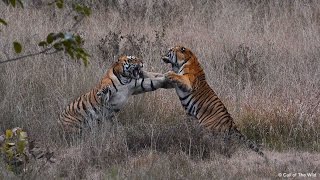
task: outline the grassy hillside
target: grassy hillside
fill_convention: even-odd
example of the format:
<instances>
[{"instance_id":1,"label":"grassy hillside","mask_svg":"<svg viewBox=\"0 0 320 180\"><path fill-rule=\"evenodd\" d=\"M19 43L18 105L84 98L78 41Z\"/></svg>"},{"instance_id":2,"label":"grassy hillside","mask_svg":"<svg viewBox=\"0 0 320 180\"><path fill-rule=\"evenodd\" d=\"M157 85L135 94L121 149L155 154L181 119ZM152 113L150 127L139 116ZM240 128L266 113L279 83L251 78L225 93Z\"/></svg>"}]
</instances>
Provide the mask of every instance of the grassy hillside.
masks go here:
<instances>
[{"instance_id":1,"label":"grassy hillside","mask_svg":"<svg viewBox=\"0 0 320 180\"><path fill-rule=\"evenodd\" d=\"M44 146L54 150L58 162L52 165L33 164L27 177L81 178L104 179L202 179L275 177L281 172L294 173L320 172L320 144L319 140L320 116L320 4L315 1L270 0L266 1L253 0L245 1L218 0L214 1L199 0L195 1L190 0L108 1L87 1L85 3L93 5L93 15L78 26L77 31L86 39L85 46L91 55L89 67L85 68L81 63L72 61L62 54L42 55L11 63L0 64L0 131L17 126L26 130ZM122 54L132 54L143 58L146 65L145 70L163 73L171 69L160 60L168 48L177 44L181 44L192 49L199 59L206 72L208 82L225 104L244 134L263 145L265 152L270 159L269 164L251 152L240 149L229 159L219 154L216 148L208 146L194 124L190 124L179 102L174 90L158 90L154 92L131 97L128 104L122 109L117 118L121 125L111 128L106 125L100 130L87 134L86 138L68 146L58 135L57 122L58 115L69 102L91 89L99 80L110 65ZM10 43L19 39L26 48L23 53L38 51L37 43L49 33L68 29L72 24L72 17L68 16L68 6L62 10L46 6L46 1L28 1L25 9L14 9L0 5L0 15L10 23L7 27L1 27L0 38L0 60L4 60L15 56ZM202 160L203 153L210 151L210 157ZM5 173L3 177L12 176Z\"/></svg>"}]
</instances>

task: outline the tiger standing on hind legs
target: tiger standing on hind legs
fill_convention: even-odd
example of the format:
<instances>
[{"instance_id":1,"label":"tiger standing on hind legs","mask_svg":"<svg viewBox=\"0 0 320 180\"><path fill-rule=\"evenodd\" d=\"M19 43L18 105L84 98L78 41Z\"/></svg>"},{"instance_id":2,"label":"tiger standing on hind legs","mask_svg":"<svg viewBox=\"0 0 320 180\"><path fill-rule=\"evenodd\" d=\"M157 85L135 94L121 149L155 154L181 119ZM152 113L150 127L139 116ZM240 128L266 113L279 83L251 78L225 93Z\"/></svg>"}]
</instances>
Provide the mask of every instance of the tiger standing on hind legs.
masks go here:
<instances>
[{"instance_id":1,"label":"tiger standing on hind legs","mask_svg":"<svg viewBox=\"0 0 320 180\"><path fill-rule=\"evenodd\" d=\"M188 49L182 46L175 46L169 50L169 51L162 59L164 62L172 65L172 71L167 72L165 76L175 87L176 92L180 100L182 105L188 114L196 118L201 126L207 129L211 134L221 133L225 134L225 144L229 144L231 136L235 137L242 143L243 143L261 156L265 157L263 153L256 144L251 141L239 131L232 118L224 105L207 82L204 71L195 55ZM231 156L227 152L226 156Z\"/></svg>"},{"instance_id":2,"label":"tiger standing on hind legs","mask_svg":"<svg viewBox=\"0 0 320 180\"><path fill-rule=\"evenodd\" d=\"M67 106L67 108L62 112L58 121L59 124L67 138L69 137L73 138L75 134L80 134L85 126L91 128L94 125L105 120L109 120L114 116L114 112L118 112L126 103L128 99L131 95L141 94L141 93L153 91L160 88L173 88L167 81L163 74L143 71L143 61L135 56L120 56L117 62L114 63L111 68L109 68L99 84L90 91L82 95Z\"/></svg>"}]
</instances>

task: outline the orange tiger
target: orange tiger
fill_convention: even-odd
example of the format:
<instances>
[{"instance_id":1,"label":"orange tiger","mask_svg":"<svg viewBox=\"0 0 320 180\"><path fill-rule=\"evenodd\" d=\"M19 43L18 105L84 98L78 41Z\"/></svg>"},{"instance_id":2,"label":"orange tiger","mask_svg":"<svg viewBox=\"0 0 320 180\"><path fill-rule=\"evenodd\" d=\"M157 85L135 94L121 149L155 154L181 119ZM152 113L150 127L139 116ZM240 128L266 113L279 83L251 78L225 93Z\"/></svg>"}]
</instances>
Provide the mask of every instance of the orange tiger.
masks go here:
<instances>
[{"instance_id":1,"label":"orange tiger","mask_svg":"<svg viewBox=\"0 0 320 180\"><path fill-rule=\"evenodd\" d=\"M143 66L143 61L135 56L121 56L116 63L114 63L110 69L108 69L105 75L97 86L90 91L75 100L62 112L58 121L62 128L66 132L80 132L84 126L91 128L94 123L99 122L103 120L112 118L115 112L119 111L127 101L130 95L133 95L151 91L161 88L170 88L163 74L147 72L142 70Z\"/></svg>"},{"instance_id":2,"label":"orange tiger","mask_svg":"<svg viewBox=\"0 0 320 180\"><path fill-rule=\"evenodd\" d=\"M198 119L200 125L206 128L213 133L224 133L228 135L235 135L239 138L241 142L245 142L248 147L256 152L263 157L263 152L261 152L257 145L246 138L238 129L229 113L224 105L213 90L207 83L204 71L195 55L188 49L182 46L175 46L169 50L169 52L162 58L164 62L172 65L172 71L167 72L165 75L169 82L174 84L178 96L183 107L184 107L188 114Z\"/></svg>"}]
</instances>

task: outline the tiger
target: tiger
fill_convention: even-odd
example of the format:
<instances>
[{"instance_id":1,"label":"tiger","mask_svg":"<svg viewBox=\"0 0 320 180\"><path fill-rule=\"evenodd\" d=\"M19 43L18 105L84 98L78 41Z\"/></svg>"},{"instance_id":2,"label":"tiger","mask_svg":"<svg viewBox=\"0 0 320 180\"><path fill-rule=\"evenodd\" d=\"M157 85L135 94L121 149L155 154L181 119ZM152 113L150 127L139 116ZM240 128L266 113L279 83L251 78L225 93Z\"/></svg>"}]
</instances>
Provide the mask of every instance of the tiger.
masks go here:
<instances>
[{"instance_id":1,"label":"tiger","mask_svg":"<svg viewBox=\"0 0 320 180\"><path fill-rule=\"evenodd\" d=\"M99 83L92 89L88 92L82 95L69 104L65 110L61 114L59 118L58 123L65 133L81 133L84 126L85 127L92 127L91 123L100 122L105 119L109 119L125 105L130 95L134 95L152 91L161 88L174 88L167 85L169 84L163 74L144 71L142 69L144 65L142 60L134 56L129 56L123 55L118 58L118 61L113 64L107 71Z\"/></svg>"},{"instance_id":2,"label":"tiger","mask_svg":"<svg viewBox=\"0 0 320 180\"><path fill-rule=\"evenodd\" d=\"M182 105L187 112L187 114L197 119L200 126L203 127L211 133L222 133L227 137L236 136L238 140L263 157L264 153L260 150L258 146L241 133L227 109L211 87L207 84L205 73L196 56L187 48L179 45L169 49L166 55L162 57L163 62L172 65L172 71L165 73L165 76L169 82L173 84L180 101Z\"/></svg>"}]
</instances>

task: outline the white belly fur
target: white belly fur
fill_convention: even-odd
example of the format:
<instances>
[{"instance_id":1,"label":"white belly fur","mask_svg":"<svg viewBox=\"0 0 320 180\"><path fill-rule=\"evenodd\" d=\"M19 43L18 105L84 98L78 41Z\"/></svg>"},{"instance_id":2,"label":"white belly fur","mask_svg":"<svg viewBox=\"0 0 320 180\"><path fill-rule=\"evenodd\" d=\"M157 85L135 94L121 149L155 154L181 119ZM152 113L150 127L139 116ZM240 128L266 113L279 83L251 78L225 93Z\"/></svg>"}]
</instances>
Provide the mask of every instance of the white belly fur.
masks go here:
<instances>
[{"instance_id":1,"label":"white belly fur","mask_svg":"<svg viewBox=\"0 0 320 180\"><path fill-rule=\"evenodd\" d=\"M118 110L119 110L127 103L130 93L129 95L129 91L127 87L122 87L118 89L118 92L111 96L109 102L111 106L111 109Z\"/></svg>"}]
</instances>

